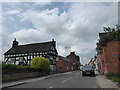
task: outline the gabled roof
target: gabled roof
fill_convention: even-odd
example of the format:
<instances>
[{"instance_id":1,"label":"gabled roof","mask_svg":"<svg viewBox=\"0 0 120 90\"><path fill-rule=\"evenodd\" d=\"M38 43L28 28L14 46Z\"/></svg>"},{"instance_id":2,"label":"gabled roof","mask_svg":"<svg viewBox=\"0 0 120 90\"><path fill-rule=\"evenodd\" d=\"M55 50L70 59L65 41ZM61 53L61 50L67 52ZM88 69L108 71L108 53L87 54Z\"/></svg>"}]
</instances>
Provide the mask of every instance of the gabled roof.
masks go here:
<instances>
[{"instance_id":1,"label":"gabled roof","mask_svg":"<svg viewBox=\"0 0 120 90\"><path fill-rule=\"evenodd\" d=\"M72 61L67 58L62 56L58 56L60 59L66 62L71 62L72 64Z\"/></svg>"},{"instance_id":2,"label":"gabled roof","mask_svg":"<svg viewBox=\"0 0 120 90\"><path fill-rule=\"evenodd\" d=\"M48 51L52 48L50 47L54 47L55 48L55 47L54 46L55 42L56 41L49 41L51 42L37 43L30 44L22 45L18 45L17 47L13 47L8 50L8 51L3 54L6 55L13 54L26 53L34 53L41 52ZM57 50L55 49L55 50L57 53Z\"/></svg>"},{"instance_id":3,"label":"gabled roof","mask_svg":"<svg viewBox=\"0 0 120 90\"><path fill-rule=\"evenodd\" d=\"M77 58L75 59L79 61L79 56L74 53L76 52L69 52L71 53L67 56L65 57L67 58L71 56L74 56L74 58Z\"/></svg>"}]
</instances>

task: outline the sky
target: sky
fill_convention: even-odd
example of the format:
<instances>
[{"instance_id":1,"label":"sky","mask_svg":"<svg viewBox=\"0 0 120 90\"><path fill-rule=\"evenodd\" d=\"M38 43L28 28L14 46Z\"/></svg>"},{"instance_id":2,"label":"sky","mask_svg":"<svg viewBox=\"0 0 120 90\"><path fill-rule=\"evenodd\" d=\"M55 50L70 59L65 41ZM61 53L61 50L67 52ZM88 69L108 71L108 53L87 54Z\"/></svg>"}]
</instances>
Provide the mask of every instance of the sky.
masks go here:
<instances>
[{"instance_id":1,"label":"sky","mask_svg":"<svg viewBox=\"0 0 120 90\"><path fill-rule=\"evenodd\" d=\"M0 31L0 36L1 40L2 40L0 44L2 46L2 50L1 54L3 58L3 53L7 51L11 47L13 39L16 38L20 45L32 43L38 43L50 41L53 39L56 41L58 54L65 57L72 51L73 51L77 54L76 55L80 56L80 61L83 65L89 62L91 58L93 58L96 54L96 42L98 41L98 37L99 33L103 31L103 27L108 27L106 26L114 27L118 22L118 3L116 2L2 2L1 5L0 9L2 13L2 17L0 17L1 20L2 18L2 26L1 24L2 29Z\"/></svg>"}]
</instances>

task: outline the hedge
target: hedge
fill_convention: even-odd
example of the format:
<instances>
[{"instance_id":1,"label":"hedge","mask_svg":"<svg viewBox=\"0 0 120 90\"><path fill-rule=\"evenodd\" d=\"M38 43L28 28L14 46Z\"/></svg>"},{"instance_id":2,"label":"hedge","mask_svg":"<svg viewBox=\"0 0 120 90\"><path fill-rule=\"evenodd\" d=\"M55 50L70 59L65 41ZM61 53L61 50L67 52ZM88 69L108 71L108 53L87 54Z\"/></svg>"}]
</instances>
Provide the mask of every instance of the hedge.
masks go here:
<instances>
[{"instance_id":1,"label":"hedge","mask_svg":"<svg viewBox=\"0 0 120 90\"><path fill-rule=\"evenodd\" d=\"M10 64L2 64L2 73L5 74L16 73L29 72L37 72L35 71L40 72L45 72L39 68L30 66L21 66Z\"/></svg>"}]
</instances>

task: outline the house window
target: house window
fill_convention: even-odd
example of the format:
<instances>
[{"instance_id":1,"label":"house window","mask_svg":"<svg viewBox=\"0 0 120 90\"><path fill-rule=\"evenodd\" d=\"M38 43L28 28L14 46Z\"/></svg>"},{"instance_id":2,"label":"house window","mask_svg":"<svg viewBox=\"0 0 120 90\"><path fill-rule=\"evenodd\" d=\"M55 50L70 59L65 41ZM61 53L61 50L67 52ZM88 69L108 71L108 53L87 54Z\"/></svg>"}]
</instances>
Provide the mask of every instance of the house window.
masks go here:
<instances>
[{"instance_id":1,"label":"house window","mask_svg":"<svg viewBox=\"0 0 120 90\"><path fill-rule=\"evenodd\" d=\"M56 61L59 61L59 58L56 58Z\"/></svg>"}]
</instances>

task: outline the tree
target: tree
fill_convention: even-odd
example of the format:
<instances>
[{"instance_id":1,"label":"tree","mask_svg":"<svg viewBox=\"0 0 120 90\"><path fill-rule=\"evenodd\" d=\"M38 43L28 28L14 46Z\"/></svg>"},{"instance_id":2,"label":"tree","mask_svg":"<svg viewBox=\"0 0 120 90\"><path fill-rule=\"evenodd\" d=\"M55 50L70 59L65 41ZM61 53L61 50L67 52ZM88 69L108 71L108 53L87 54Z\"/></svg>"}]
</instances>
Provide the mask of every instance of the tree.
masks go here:
<instances>
[{"instance_id":1,"label":"tree","mask_svg":"<svg viewBox=\"0 0 120 90\"><path fill-rule=\"evenodd\" d=\"M49 70L50 62L49 60L43 57L36 57L32 59L31 64L32 67L39 68L42 70L47 71L45 70Z\"/></svg>"},{"instance_id":2,"label":"tree","mask_svg":"<svg viewBox=\"0 0 120 90\"><path fill-rule=\"evenodd\" d=\"M105 37L108 41L106 42L111 41L120 41L120 25L116 25L116 27L115 28L105 27L104 28L104 32L107 33L106 37Z\"/></svg>"},{"instance_id":3,"label":"tree","mask_svg":"<svg viewBox=\"0 0 120 90\"><path fill-rule=\"evenodd\" d=\"M102 48L106 46L108 42L113 41L120 41L120 25L116 25L116 27L114 28L107 27L103 27L104 30L103 30L105 34L103 34L102 38L99 40L98 45L96 49L99 54L102 53Z\"/></svg>"}]
</instances>

